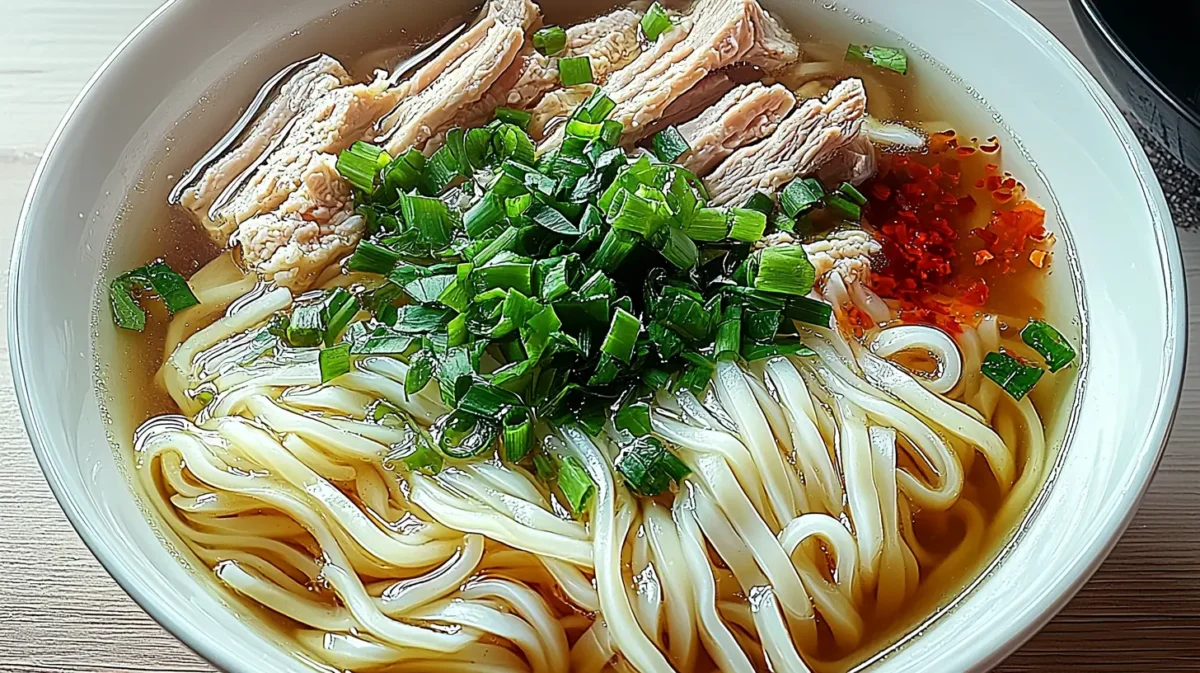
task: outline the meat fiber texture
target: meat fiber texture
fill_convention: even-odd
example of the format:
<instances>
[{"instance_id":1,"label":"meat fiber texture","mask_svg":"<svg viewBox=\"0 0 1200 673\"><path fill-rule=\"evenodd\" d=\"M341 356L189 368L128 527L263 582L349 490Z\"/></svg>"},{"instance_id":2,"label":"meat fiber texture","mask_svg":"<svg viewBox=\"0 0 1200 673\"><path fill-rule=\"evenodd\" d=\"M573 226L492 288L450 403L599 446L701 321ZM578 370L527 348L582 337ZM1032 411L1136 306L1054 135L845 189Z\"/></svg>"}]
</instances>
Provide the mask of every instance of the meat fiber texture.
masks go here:
<instances>
[{"instance_id":1,"label":"meat fiber texture","mask_svg":"<svg viewBox=\"0 0 1200 673\"><path fill-rule=\"evenodd\" d=\"M213 165L191 193L184 192L185 205L198 215L219 243L241 244L244 264L264 277L292 289L304 289L330 262L351 251L361 237L363 223L351 211L351 189L336 170L336 155L358 140L373 140L380 129L386 134L388 146L395 155L419 144L462 109L474 103L517 58L528 31L540 21L539 9L527 0L491 0L482 18L468 31L402 83L394 86L384 77L368 84L347 85L344 68L326 56L293 76L241 144Z\"/></svg>"},{"instance_id":2,"label":"meat fiber texture","mask_svg":"<svg viewBox=\"0 0 1200 673\"><path fill-rule=\"evenodd\" d=\"M756 0L699 0L687 15L677 18L674 27L662 34L628 65L612 74L603 90L617 104L611 118L621 122L625 130L622 141L631 145L648 136L671 105L713 73L738 64L749 64L765 69L774 69L791 59L799 58L799 48L776 21L766 13ZM563 139L561 130L549 136L539 149L544 152L558 147ZM571 101L580 100L582 96L574 95Z\"/></svg>"},{"instance_id":3,"label":"meat fiber texture","mask_svg":"<svg viewBox=\"0 0 1200 673\"><path fill-rule=\"evenodd\" d=\"M736 150L772 134L795 106L796 100L793 94L783 85L764 86L760 82L737 87L693 120L680 126L679 130L692 150L682 160L683 165L697 175L705 175Z\"/></svg>"},{"instance_id":4,"label":"meat fiber texture","mask_svg":"<svg viewBox=\"0 0 1200 673\"><path fill-rule=\"evenodd\" d=\"M771 136L756 144L737 150L704 179L714 206L726 205L745 199L746 195L760 191L772 196L796 178L813 174L834 157L838 151L855 141L859 137L866 112L866 94L861 79L847 79L834 87L825 98L807 101L787 117Z\"/></svg>"}]
</instances>

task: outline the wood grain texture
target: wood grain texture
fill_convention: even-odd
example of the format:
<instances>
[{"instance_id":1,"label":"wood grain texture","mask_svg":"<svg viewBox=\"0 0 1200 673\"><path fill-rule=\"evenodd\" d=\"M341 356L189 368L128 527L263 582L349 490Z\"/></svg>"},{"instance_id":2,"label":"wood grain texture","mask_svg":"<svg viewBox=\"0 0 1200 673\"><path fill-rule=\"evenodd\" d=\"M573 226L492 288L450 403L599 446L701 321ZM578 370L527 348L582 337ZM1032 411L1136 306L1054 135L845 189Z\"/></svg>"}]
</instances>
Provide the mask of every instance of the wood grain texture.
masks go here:
<instances>
[{"instance_id":1,"label":"wood grain texture","mask_svg":"<svg viewBox=\"0 0 1200 673\"><path fill-rule=\"evenodd\" d=\"M211 668L160 628L120 590L79 540L54 500L36 464L17 411L6 361L0 371L0 673L212 672ZM1060 616L998 670L1007 673L1076 671L1097 672L1153 671L1164 673L1200 670L1200 516L1200 456L1191 448L1200 442L1200 379L1186 383L1182 407L1163 465L1133 525L1105 565ZM10 251L21 199L42 148L74 95L112 48L158 4L158 0L42 0L32 3L0 0L0 136L0 250ZM1022 4L1045 23L1092 66L1065 0L1020 0ZM1181 235L1193 304L1200 308L1200 234ZM0 297L6 296L8 281L6 264L0 278ZM1200 330L1200 311L1195 311L1190 325ZM7 361L7 342L0 340L0 357Z\"/></svg>"}]
</instances>

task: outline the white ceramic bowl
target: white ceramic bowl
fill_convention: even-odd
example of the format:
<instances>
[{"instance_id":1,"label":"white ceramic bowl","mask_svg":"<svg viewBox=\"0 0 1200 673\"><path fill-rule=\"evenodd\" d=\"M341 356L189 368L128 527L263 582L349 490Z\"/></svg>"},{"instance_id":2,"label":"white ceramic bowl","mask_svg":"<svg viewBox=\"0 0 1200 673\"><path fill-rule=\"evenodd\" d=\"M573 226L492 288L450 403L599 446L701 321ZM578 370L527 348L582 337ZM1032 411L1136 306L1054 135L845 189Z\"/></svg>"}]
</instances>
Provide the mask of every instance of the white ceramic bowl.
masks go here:
<instances>
[{"instance_id":1,"label":"white ceramic bowl","mask_svg":"<svg viewBox=\"0 0 1200 673\"><path fill-rule=\"evenodd\" d=\"M1034 193L1064 213L1075 253L1059 252L1057 282L1069 296L1073 285L1086 316L1086 354L1074 416L1065 413L1050 434L1072 430L1055 474L1010 549L968 593L873 669L882 672L983 670L1001 660L1049 619L1095 570L1128 523L1161 455L1181 385L1186 323L1182 265L1166 204L1145 156L1116 107L1092 77L1045 29L1007 0L827 0L778 0L771 7L837 23L829 12L858 12L919 46L961 78L960 92L992 107L1028 152L1022 156L1010 143L1007 158L1043 175L1053 193ZM49 145L25 204L13 256L9 314L11 358L21 410L43 469L64 510L95 554L122 586L157 620L214 664L236 673L311 671L234 611L199 573L188 572L144 519L125 478L127 458L109 448L93 378L109 378L112 331L105 318L91 324L105 248L116 222L147 199L161 199L180 168L202 153L262 81L283 64L327 48L332 36L381 31L378 11L388 11L388 26L416 25L421 3L362 0L331 14L337 0L178 0L166 4L126 40L89 83ZM139 263L132 245L122 245L111 260L117 269ZM199 101L218 85L230 95ZM470 1L436 2L441 13ZM120 390L120 381L108 380L108 390Z\"/></svg>"}]
</instances>

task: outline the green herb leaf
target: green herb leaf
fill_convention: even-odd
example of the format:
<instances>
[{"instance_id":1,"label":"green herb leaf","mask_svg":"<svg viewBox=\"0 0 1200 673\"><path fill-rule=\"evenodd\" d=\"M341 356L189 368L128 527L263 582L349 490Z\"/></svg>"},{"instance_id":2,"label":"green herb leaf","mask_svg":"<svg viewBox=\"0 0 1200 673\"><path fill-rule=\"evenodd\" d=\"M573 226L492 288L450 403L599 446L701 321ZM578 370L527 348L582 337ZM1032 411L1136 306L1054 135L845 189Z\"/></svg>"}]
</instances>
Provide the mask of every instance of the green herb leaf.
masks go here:
<instances>
[{"instance_id":1,"label":"green herb leaf","mask_svg":"<svg viewBox=\"0 0 1200 673\"><path fill-rule=\"evenodd\" d=\"M593 73L590 58L586 56L569 58L558 58L558 64L561 84L567 87L593 83Z\"/></svg>"},{"instance_id":2,"label":"green herb leaf","mask_svg":"<svg viewBox=\"0 0 1200 673\"><path fill-rule=\"evenodd\" d=\"M1055 373L1069 365L1076 358L1077 353L1068 340L1050 324L1039 320L1031 320L1021 332L1022 341L1042 355L1050 372Z\"/></svg>"},{"instance_id":3,"label":"green herb leaf","mask_svg":"<svg viewBox=\"0 0 1200 673\"><path fill-rule=\"evenodd\" d=\"M981 368L983 374L1002 388L1011 396L1018 401L1024 398L1034 387L1045 373L1041 368L1025 364L1010 354L994 352L986 356Z\"/></svg>"},{"instance_id":4,"label":"green herb leaf","mask_svg":"<svg viewBox=\"0 0 1200 673\"><path fill-rule=\"evenodd\" d=\"M533 37L533 43L536 50L545 56L556 56L563 52L566 46L567 40L567 34L565 30L558 26L549 26L537 31Z\"/></svg>"},{"instance_id":5,"label":"green herb leaf","mask_svg":"<svg viewBox=\"0 0 1200 673\"><path fill-rule=\"evenodd\" d=\"M622 450L615 461L616 470L621 473L630 489L641 495L649 497L660 495L668 489L672 482L679 482L690 473L690 469L664 446L661 441L653 437L641 437Z\"/></svg>"},{"instance_id":6,"label":"green herb leaf","mask_svg":"<svg viewBox=\"0 0 1200 673\"><path fill-rule=\"evenodd\" d=\"M649 9L643 17L640 24L641 28L643 34L649 42L656 42L661 34L671 29L673 22L661 4L655 2Z\"/></svg>"},{"instance_id":7,"label":"green herb leaf","mask_svg":"<svg viewBox=\"0 0 1200 673\"><path fill-rule=\"evenodd\" d=\"M577 517L582 515L595 494L596 488L594 483L580 461L573 456L559 462L557 479L559 489L572 513Z\"/></svg>"},{"instance_id":8,"label":"green herb leaf","mask_svg":"<svg viewBox=\"0 0 1200 673\"><path fill-rule=\"evenodd\" d=\"M846 54L846 60L868 63L904 75L908 73L908 60L906 52L901 49L881 46L865 46L850 44Z\"/></svg>"},{"instance_id":9,"label":"green herb leaf","mask_svg":"<svg viewBox=\"0 0 1200 673\"><path fill-rule=\"evenodd\" d=\"M816 278L816 273L802 246L796 245L778 245L765 248L756 254L758 268L753 280L753 287L762 291L773 292L803 297L811 292Z\"/></svg>"},{"instance_id":10,"label":"green herb leaf","mask_svg":"<svg viewBox=\"0 0 1200 673\"><path fill-rule=\"evenodd\" d=\"M322 383L326 383L342 375L351 372L351 345L346 343L321 350L319 357L319 365Z\"/></svg>"}]
</instances>

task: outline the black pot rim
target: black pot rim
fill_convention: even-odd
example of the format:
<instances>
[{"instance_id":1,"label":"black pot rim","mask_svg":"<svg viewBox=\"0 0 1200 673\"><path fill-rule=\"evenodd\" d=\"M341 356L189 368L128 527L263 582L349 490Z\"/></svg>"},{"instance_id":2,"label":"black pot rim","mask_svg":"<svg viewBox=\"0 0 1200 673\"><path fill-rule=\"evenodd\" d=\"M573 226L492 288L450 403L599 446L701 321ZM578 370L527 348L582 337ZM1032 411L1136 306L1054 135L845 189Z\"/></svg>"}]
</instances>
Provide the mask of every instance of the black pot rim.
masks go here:
<instances>
[{"instance_id":1,"label":"black pot rim","mask_svg":"<svg viewBox=\"0 0 1200 673\"><path fill-rule=\"evenodd\" d=\"M1082 22L1085 18L1102 36L1115 53L1123 60L1125 64L1147 84L1161 100L1167 103L1182 117L1195 127L1200 128L1200 111L1182 102L1177 95L1162 83L1133 53L1113 29L1092 0L1072 0L1077 18Z\"/></svg>"}]
</instances>

